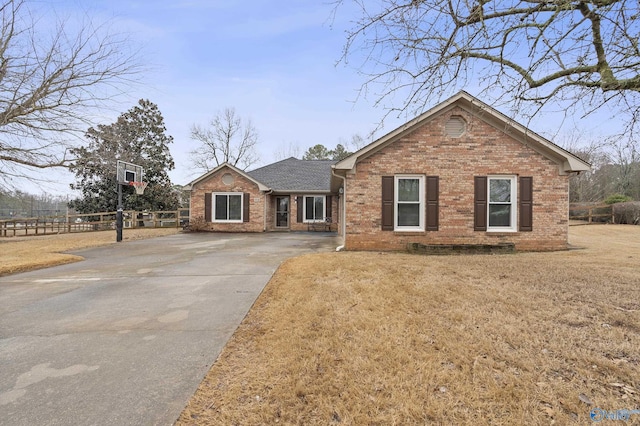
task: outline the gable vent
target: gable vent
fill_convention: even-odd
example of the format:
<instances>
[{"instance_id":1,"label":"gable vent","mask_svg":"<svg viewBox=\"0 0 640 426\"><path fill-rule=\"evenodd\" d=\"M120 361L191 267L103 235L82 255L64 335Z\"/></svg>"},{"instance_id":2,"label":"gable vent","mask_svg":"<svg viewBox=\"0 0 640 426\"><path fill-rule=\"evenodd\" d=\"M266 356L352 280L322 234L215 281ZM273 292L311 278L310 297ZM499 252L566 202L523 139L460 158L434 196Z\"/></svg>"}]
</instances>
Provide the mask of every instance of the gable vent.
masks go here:
<instances>
[{"instance_id":1,"label":"gable vent","mask_svg":"<svg viewBox=\"0 0 640 426\"><path fill-rule=\"evenodd\" d=\"M445 136L452 137L456 138L461 136L465 133L466 129L466 123L462 117L458 116L451 116L445 125Z\"/></svg>"},{"instance_id":2,"label":"gable vent","mask_svg":"<svg viewBox=\"0 0 640 426\"><path fill-rule=\"evenodd\" d=\"M225 185L229 186L233 184L235 180L233 176L229 173L225 173L222 177L222 181Z\"/></svg>"}]
</instances>

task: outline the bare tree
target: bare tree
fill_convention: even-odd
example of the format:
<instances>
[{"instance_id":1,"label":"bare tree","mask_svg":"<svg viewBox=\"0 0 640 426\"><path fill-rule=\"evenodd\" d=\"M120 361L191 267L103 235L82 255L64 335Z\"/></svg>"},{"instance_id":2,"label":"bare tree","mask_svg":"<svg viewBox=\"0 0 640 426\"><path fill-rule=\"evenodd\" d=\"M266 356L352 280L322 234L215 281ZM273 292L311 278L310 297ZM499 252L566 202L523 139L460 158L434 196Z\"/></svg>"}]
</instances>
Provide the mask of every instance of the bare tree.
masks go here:
<instances>
[{"instance_id":1,"label":"bare tree","mask_svg":"<svg viewBox=\"0 0 640 426\"><path fill-rule=\"evenodd\" d=\"M447 0L384 0L377 2L362 0L336 0L336 13L349 2L361 10L361 17L348 32L342 62L356 61L356 68L366 76L360 93L373 92L378 104L386 104L397 96L404 101L389 110L416 113L442 96L469 85L480 88L483 95L497 103L504 101L520 114L526 106L528 115L534 115L547 105L573 105L585 116L606 104L616 107L616 114L625 113L628 125L626 131L632 130L640 115L640 51L638 40L640 33L640 7L637 0Z\"/></svg>"},{"instance_id":2,"label":"bare tree","mask_svg":"<svg viewBox=\"0 0 640 426\"><path fill-rule=\"evenodd\" d=\"M611 153L612 163L617 165L615 174L612 178L613 186L616 193L626 195L640 201L640 151L637 141L626 138L612 141L611 146Z\"/></svg>"},{"instance_id":3,"label":"bare tree","mask_svg":"<svg viewBox=\"0 0 640 426\"><path fill-rule=\"evenodd\" d=\"M288 144L283 142L280 146L277 147L273 153L273 158L277 161L283 160L291 157L298 158L301 153L301 149L299 143L295 142L289 142Z\"/></svg>"},{"instance_id":4,"label":"bare tree","mask_svg":"<svg viewBox=\"0 0 640 426\"><path fill-rule=\"evenodd\" d=\"M359 133L351 134L351 138L347 140L343 138L339 138L339 144L342 144L346 149L346 150L355 152L363 147L368 144L368 141L362 136Z\"/></svg>"},{"instance_id":5,"label":"bare tree","mask_svg":"<svg viewBox=\"0 0 640 426\"><path fill-rule=\"evenodd\" d=\"M611 137L599 137L579 131L575 131L571 134L566 134L558 140L559 144L591 164L592 170L573 175L569 178L571 202L601 202L612 195L617 194L628 196L636 200L640 200L640 154L637 149L637 144L633 144L629 138Z\"/></svg>"},{"instance_id":6,"label":"bare tree","mask_svg":"<svg viewBox=\"0 0 640 426\"><path fill-rule=\"evenodd\" d=\"M207 127L195 124L191 126L191 138L201 144L190 153L195 166L205 172L211 170L222 163L228 163L241 169L245 170L259 160L255 150L258 139L258 134L250 119L244 121L237 115L234 108L226 108L222 111L217 113L211 120Z\"/></svg>"},{"instance_id":7,"label":"bare tree","mask_svg":"<svg viewBox=\"0 0 640 426\"><path fill-rule=\"evenodd\" d=\"M558 142L564 148L575 154L583 160L591 164L592 169L578 174L572 174L569 179L569 194L570 202L600 202L608 195L609 189L605 179L603 179L603 172L610 161L605 148L606 142L596 138L591 138L587 135L581 132L574 132L566 136Z\"/></svg>"},{"instance_id":8,"label":"bare tree","mask_svg":"<svg viewBox=\"0 0 640 426\"><path fill-rule=\"evenodd\" d=\"M0 3L0 170L0 184L10 182L14 178L28 177L31 169L41 169L68 165L71 160L68 153L89 122L92 114L112 100L142 69L126 37L110 33L105 25L95 26L89 22L78 23L63 20L53 24L44 18L37 18L25 0L5 0Z\"/></svg>"}]
</instances>

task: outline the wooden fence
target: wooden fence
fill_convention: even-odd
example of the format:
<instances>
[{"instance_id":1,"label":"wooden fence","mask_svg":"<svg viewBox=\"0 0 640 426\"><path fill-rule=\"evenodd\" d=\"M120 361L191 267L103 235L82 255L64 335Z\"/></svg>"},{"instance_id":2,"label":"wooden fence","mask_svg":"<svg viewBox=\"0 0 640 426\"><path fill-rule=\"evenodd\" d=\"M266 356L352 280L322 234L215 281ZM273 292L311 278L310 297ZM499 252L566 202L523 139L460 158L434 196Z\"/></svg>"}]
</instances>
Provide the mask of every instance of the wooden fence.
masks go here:
<instances>
[{"instance_id":1,"label":"wooden fence","mask_svg":"<svg viewBox=\"0 0 640 426\"><path fill-rule=\"evenodd\" d=\"M588 223L615 223L612 205L604 204L599 204L595 205L591 204L571 203L569 211L569 220L575 220L584 221Z\"/></svg>"},{"instance_id":2,"label":"wooden fence","mask_svg":"<svg viewBox=\"0 0 640 426\"><path fill-rule=\"evenodd\" d=\"M115 229L116 219L116 212L100 212L87 214L73 214L62 216L57 216L0 220L0 237L36 235L44 235L65 233L98 231ZM173 211L157 211L153 212L123 211L123 228L154 227L182 227L189 223L189 209L180 209Z\"/></svg>"},{"instance_id":3,"label":"wooden fence","mask_svg":"<svg viewBox=\"0 0 640 426\"><path fill-rule=\"evenodd\" d=\"M0 220L0 237L35 235L44 235L65 233L98 231L115 229L116 212L98 212L100 213L76 214L31 218L23 218L4 220ZM148 227L152 228L163 227L183 227L189 223L189 209L180 209L173 211L156 211L152 212L124 211L124 229L131 228ZM612 205L601 204L595 205L590 204L570 203L569 220L577 220L589 223L615 223Z\"/></svg>"}]
</instances>

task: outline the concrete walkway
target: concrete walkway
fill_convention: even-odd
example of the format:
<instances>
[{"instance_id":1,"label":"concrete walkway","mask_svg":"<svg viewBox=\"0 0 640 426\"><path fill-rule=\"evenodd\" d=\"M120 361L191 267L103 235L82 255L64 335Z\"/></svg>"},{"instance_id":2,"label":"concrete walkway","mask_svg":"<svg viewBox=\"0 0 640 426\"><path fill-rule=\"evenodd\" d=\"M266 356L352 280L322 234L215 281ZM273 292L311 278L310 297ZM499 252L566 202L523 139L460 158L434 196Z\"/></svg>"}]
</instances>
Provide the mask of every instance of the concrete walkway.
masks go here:
<instances>
[{"instance_id":1,"label":"concrete walkway","mask_svg":"<svg viewBox=\"0 0 640 426\"><path fill-rule=\"evenodd\" d=\"M169 425L174 422L227 341L244 317L280 263L286 258L305 253L333 250L338 242L332 234L270 233L266 234L181 234L149 240L137 241L77 252L87 259L83 262L0 278L0 425Z\"/></svg>"}]
</instances>

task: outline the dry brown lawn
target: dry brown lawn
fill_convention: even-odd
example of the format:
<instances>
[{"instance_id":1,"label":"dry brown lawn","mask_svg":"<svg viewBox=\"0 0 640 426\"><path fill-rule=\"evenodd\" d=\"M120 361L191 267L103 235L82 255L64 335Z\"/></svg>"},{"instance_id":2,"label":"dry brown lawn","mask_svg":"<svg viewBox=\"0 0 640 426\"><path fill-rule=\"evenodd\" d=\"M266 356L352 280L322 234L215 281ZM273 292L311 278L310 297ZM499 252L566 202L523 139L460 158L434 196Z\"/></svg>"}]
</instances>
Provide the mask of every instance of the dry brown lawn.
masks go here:
<instances>
[{"instance_id":1,"label":"dry brown lawn","mask_svg":"<svg viewBox=\"0 0 640 426\"><path fill-rule=\"evenodd\" d=\"M591 424L590 410L640 409L640 226L596 225L571 227L571 243L578 249L562 252L501 255L441 256L349 252L305 255L283 263L203 381L178 421L179 425L241 425L284 424L317 425L403 425L420 424L457 425L506 425ZM633 414L629 424L640 424L640 414Z\"/></svg>"},{"instance_id":2,"label":"dry brown lawn","mask_svg":"<svg viewBox=\"0 0 640 426\"><path fill-rule=\"evenodd\" d=\"M0 276L20 272L74 262L84 259L80 256L64 253L69 251L112 244L116 244L116 230L107 231L76 233L41 236L9 237L0 238ZM123 242L127 241L173 234L179 231L175 228L164 228L150 229L136 228L136 229L123 229Z\"/></svg>"}]
</instances>

